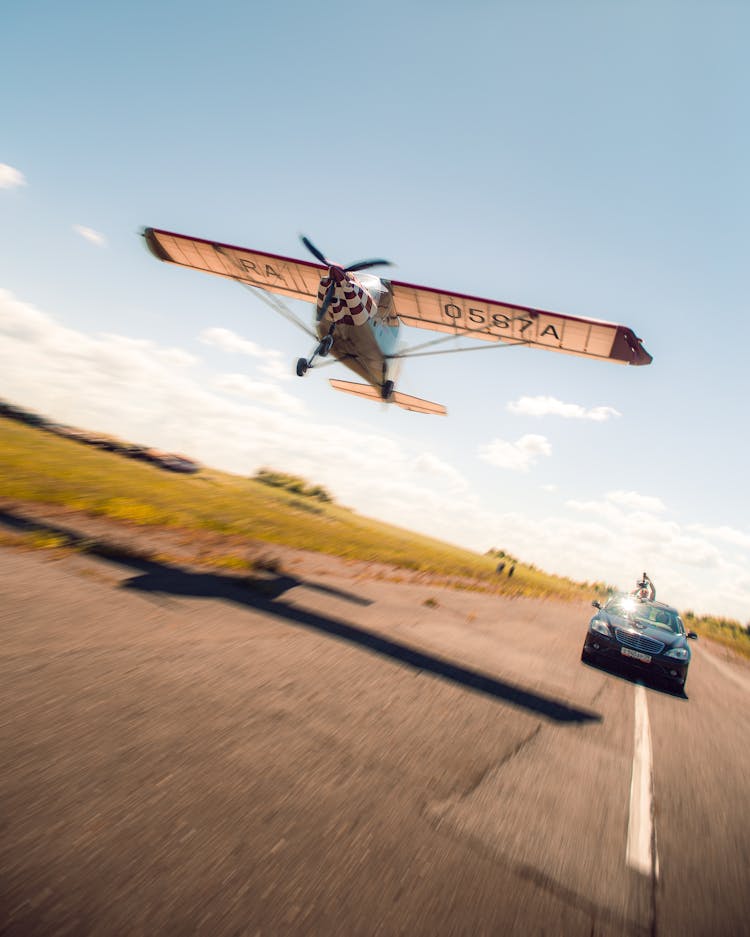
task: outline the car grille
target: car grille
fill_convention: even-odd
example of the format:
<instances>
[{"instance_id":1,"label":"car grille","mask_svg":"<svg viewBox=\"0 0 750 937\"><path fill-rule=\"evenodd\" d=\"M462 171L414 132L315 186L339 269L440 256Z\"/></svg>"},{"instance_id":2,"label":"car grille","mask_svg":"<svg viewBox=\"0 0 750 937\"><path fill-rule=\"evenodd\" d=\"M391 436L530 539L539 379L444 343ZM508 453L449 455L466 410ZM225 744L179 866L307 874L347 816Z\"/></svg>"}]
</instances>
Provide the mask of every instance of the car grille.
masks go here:
<instances>
[{"instance_id":1,"label":"car grille","mask_svg":"<svg viewBox=\"0 0 750 937\"><path fill-rule=\"evenodd\" d=\"M639 633L629 631L619 628L615 628L615 632L618 642L628 647L644 652L652 654L657 654L661 653L664 647L664 643L653 639Z\"/></svg>"}]
</instances>

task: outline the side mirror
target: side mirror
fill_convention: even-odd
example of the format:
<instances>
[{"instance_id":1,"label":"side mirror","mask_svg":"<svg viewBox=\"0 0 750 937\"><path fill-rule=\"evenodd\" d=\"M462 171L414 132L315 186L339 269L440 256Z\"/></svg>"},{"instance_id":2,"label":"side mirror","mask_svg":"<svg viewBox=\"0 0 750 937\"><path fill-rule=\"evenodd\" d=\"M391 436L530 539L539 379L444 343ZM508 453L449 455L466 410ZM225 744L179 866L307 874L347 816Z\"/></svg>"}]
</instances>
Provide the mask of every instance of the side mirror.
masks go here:
<instances>
[{"instance_id":1,"label":"side mirror","mask_svg":"<svg viewBox=\"0 0 750 937\"><path fill-rule=\"evenodd\" d=\"M593 600L591 604L592 604L592 606L598 609L602 609L601 603L597 600Z\"/></svg>"},{"instance_id":2,"label":"side mirror","mask_svg":"<svg viewBox=\"0 0 750 937\"><path fill-rule=\"evenodd\" d=\"M695 640L699 639L698 638L698 634L694 631L688 631L687 634L687 638Z\"/></svg>"}]
</instances>

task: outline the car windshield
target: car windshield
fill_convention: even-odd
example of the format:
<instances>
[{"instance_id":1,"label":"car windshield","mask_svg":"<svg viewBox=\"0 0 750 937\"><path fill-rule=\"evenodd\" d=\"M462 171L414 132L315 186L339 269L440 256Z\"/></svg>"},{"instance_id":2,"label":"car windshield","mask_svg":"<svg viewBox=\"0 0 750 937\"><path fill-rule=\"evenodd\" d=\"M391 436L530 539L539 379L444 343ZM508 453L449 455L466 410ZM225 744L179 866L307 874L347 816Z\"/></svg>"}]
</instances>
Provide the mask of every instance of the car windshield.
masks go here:
<instances>
[{"instance_id":1,"label":"car windshield","mask_svg":"<svg viewBox=\"0 0 750 937\"><path fill-rule=\"evenodd\" d=\"M642 602L633 596L627 595L622 595L611 598L605 606L607 611L613 614L629 618L641 624L664 629L676 634L684 633L681 620L674 610L647 602Z\"/></svg>"}]
</instances>

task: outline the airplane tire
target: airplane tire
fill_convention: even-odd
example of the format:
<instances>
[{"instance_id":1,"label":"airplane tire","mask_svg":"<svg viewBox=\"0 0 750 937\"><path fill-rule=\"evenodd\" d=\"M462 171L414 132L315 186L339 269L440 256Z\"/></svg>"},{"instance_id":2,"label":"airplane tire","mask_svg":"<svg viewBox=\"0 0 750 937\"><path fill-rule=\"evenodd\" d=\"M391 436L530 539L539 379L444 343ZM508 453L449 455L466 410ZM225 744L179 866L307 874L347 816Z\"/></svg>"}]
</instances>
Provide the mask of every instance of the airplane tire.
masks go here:
<instances>
[{"instance_id":1,"label":"airplane tire","mask_svg":"<svg viewBox=\"0 0 750 937\"><path fill-rule=\"evenodd\" d=\"M296 364L296 372L297 376L302 377L306 374L309 366L307 360L304 358L299 358Z\"/></svg>"},{"instance_id":2,"label":"airplane tire","mask_svg":"<svg viewBox=\"0 0 750 937\"><path fill-rule=\"evenodd\" d=\"M395 386L394 381L390 380L386 380L383 384L381 388L381 395L384 400L388 400L392 396Z\"/></svg>"}]
</instances>

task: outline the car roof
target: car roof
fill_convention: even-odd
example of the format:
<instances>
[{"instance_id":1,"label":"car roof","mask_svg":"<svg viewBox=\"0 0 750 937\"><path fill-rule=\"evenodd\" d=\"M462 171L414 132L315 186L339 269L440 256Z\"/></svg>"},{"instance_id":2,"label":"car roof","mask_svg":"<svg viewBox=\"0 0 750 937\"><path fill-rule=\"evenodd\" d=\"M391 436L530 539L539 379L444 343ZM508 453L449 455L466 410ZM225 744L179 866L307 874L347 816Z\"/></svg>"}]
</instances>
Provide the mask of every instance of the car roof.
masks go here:
<instances>
[{"instance_id":1,"label":"car roof","mask_svg":"<svg viewBox=\"0 0 750 937\"><path fill-rule=\"evenodd\" d=\"M669 611L679 616L679 611L674 607L662 602L654 600L639 600L641 604ZM609 597L612 599L628 597L631 593L616 593Z\"/></svg>"},{"instance_id":2,"label":"car roof","mask_svg":"<svg viewBox=\"0 0 750 937\"><path fill-rule=\"evenodd\" d=\"M663 609L671 612L675 614L679 614L677 609L665 603L656 601L648 601L642 604L647 604L657 608Z\"/></svg>"}]
</instances>

